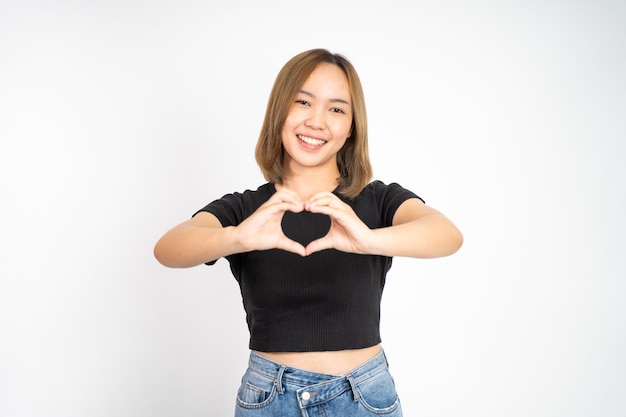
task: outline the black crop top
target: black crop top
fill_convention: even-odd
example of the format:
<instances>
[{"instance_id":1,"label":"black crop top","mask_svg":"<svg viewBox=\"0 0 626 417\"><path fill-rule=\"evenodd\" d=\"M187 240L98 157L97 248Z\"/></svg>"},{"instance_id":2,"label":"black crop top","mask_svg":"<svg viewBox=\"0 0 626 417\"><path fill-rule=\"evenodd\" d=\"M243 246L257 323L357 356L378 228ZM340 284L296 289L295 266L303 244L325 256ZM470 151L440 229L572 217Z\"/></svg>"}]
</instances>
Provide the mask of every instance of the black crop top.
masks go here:
<instances>
[{"instance_id":1,"label":"black crop top","mask_svg":"<svg viewBox=\"0 0 626 417\"><path fill-rule=\"evenodd\" d=\"M353 254L330 249L317 252L305 257L277 249L227 255L231 270L240 287L250 335L249 349L268 352L325 351L364 348L380 343L380 305L386 274L391 266L392 257ZM366 186L356 199L348 199L335 192L344 202L350 205L362 221L372 229L390 226L397 208L408 198L419 198L416 194L394 183L387 185L379 181L374 181ZM238 225L277 191L272 183L266 183L254 191L228 194L200 209L215 215L224 227ZM307 212L297 213L285 212L282 224L285 234L304 245L327 232L331 219L326 215Z\"/></svg>"}]
</instances>

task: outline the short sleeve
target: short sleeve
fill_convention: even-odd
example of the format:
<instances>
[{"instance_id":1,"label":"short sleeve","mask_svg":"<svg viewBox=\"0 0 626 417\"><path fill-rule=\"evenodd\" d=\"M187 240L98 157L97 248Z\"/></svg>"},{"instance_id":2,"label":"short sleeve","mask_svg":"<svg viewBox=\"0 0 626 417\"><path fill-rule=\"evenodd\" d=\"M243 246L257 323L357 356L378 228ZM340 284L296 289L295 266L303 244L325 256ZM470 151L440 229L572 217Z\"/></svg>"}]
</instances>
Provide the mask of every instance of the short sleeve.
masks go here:
<instances>
[{"instance_id":1,"label":"short sleeve","mask_svg":"<svg viewBox=\"0 0 626 417\"><path fill-rule=\"evenodd\" d=\"M192 217L196 215L200 212L208 212L216 216L222 225L224 227L237 225L243 221L244 210L242 198L242 194L238 193L224 195L222 198L213 201L201 209L194 213Z\"/></svg>"},{"instance_id":2,"label":"short sleeve","mask_svg":"<svg viewBox=\"0 0 626 417\"><path fill-rule=\"evenodd\" d=\"M392 226L394 216L398 208L407 200L412 198L416 198L424 202L424 200L412 191L408 190L397 183L391 183L387 185L380 181L374 181L372 184L383 220L384 224L387 226Z\"/></svg>"},{"instance_id":3,"label":"short sleeve","mask_svg":"<svg viewBox=\"0 0 626 417\"><path fill-rule=\"evenodd\" d=\"M195 213L192 217L201 211L205 211L211 213L217 217L223 227L232 226L236 226L257 210L257 208L267 201L275 191L272 184L267 183L254 190L247 190L242 193L236 192L224 195L219 199L213 201Z\"/></svg>"},{"instance_id":4,"label":"short sleeve","mask_svg":"<svg viewBox=\"0 0 626 417\"><path fill-rule=\"evenodd\" d=\"M214 215L220 222L223 227L236 226L242 222L249 216L270 197L275 190L272 185L268 183L253 191L247 190L242 193L236 192L224 195L219 199L213 201L201 209L194 213L192 217L196 215L200 212L208 212ZM215 264L216 260L205 263L211 265Z\"/></svg>"}]
</instances>

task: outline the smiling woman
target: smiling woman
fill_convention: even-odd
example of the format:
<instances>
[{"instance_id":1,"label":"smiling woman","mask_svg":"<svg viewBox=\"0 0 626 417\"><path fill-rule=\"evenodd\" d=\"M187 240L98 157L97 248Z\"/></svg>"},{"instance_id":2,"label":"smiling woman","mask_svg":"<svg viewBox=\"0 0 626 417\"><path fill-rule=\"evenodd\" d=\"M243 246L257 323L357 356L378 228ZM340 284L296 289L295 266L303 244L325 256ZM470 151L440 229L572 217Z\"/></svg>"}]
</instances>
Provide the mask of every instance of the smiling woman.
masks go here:
<instances>
[{"instance_id":1,"label":"smiling woman","mask_svg":"<svg viewBox=\"0 0 626 417\"><path fill-rule=\"evenodd\" d=\"M341 69L334 64L322 63L313 71L300 90L290 108L282 130L282 144L285 151L283 161L286 171L290 173L289 177L283 179L283 186L294 189L298 187L289 183L307 176L312 169L321 182L325 182L317 191L324 189L331 192L336 186L336 179L340 176L335 156L351 135L352 115L347 77ZM298 194L306 200L310 195Z\"/></svg>"},{"instance_id":2,"label":"smiling woman","mask_svg":"<svg viewBox=\"0 0 626 417\"><path fill-rule=\"evenodd\" d=\"M282 130L282 144L285 151L283 165L290 176L283 178L283 185L288 188L301 190L300 197L306 200L315 192L323 190L306 187L306 191L302 189L302 185L292 183L313 175L317 178L316 182L327 184L326 191L331 191L337 186L336 182L340 175L337 165L336 156L349 138L352 131L352 111L347 77L337 65L322 63L313 71L300 90L290 108Z\"/></svg>"},{"instance_id":3,"label":"smiling woman","mask_svg":"<svg viewBox=\"0 0 626 417\"><path fill-rule=\"evenodd\" d=\"M355 69L345 57L322 50L312 50L294 57L282 69L277 76L269 99L264 122L256 148L256 159L267 180L281 185L285 178L284 151L283 138L287 117L296 117L298 107L313 107L322 113L338 113L335 122L348 119L350 123L349 132L334 132L338 139L348 139L336 154L336 164L339 171L338 179L342 195L356 197L370 180L372 175L372 169L369 158L366 109L361 82ZM317 123L314 119L309 121L309 125L300 127L317 139L319 132L311 127L310 123ZM303 130L294 133L304 135ZM324 114L328 119L332 115Z\"/></svg>"},{"instance_id":4,"label":"smiling woman","mask_svg":"<svg viewBox=\"0 0 626 417\"><path fill-rule=\"evenodd\" d=\"M346 417L379 414L395 417L402 415L400 404L381 344L380 331L380 304L386 276L394 256L429 258L449 255L461 248L462 236L454 224L412 192L395 183L373 181L368 152L366 112L362 89L357 73L345 57L319 49L304 52L291 59L279 73L271 93L256 150L257 160L268 182L253 190L232 193L215 200L166 233L156 244L154 254L162 264L172 267L191 267L226 257L240 286L250 334L250 361L237 396L235 416L325 415Z\"/></svg>"}]
</instances>

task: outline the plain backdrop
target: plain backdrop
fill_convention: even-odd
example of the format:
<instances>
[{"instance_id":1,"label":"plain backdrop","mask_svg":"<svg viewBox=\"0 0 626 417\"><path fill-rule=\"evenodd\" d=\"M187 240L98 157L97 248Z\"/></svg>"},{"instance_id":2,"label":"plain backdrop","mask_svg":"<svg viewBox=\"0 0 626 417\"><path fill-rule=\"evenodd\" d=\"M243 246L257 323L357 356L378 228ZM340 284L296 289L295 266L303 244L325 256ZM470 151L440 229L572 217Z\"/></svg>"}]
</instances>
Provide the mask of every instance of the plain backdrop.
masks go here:
<instances>
[{"instance_id":1,"label":"plain backdrop","mask_svg":"<svg viewBox=\"0 0 626 417\"><path fill-rule=\"evenodd\" d=\"M167 230L222 194L258 187L263 181L252 154L274 78L287 59L305 50L319 46L346 55L359 71L367 98L372 160L376 178L408 187L453 220L465 235L465 245L455 256L433 260L395 258L383 299L382 335L406 417L622 417L626 415L626 223L626 76L626 7L623 1L314 1L70 1L1 0L0 9L0 417L191 417L232 415L236 390L247 363L247 330L239 290L225 262L180 271L159 266L151 253L156 240Z\"/></svg>"}]
</instances>

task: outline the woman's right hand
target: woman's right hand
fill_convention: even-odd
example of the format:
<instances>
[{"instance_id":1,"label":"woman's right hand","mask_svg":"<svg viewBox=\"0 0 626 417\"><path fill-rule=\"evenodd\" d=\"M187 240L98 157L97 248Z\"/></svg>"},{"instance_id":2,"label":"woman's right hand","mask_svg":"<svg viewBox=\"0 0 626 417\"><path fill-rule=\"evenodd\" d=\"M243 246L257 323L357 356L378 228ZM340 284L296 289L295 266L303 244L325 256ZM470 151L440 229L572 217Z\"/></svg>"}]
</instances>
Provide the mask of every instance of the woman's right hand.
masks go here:
<instances>
[{"instance_id":1,"label":"woman's right hand","mask_svg":"<svg viewBox=\"0 0 626 417\"><path fill-rule=\"evenodd\" d=\"M283 188L278 191L243 222L237 226L223 227L217 217L208 212L202 212L173 228L160 238L154 249L154 254L158 261L165 266L181 268L191 267L236 253L246 252L256 250L281 249L305 256L306 252L303 246L285 236L281 224L285 211L301 212L305 207L295 192Z\"/></svg>"},{"instance_id":2,"label":"woman's right hand","mask_svg":"<svg viewBox=\"0 0 626 417\"><path fill-rule=\"evenodd\" d=\"M305 256L305 248L299 243L287 237L284 233L281 224L283 216L286 211L291 211L297 213L304 210L304 204L295 192L285 188L281 188L269 199L262 205L250 216L236 227L236 238L241 245L248 251L257 250L280 249Z\"/></svg>"}]
</instances>

